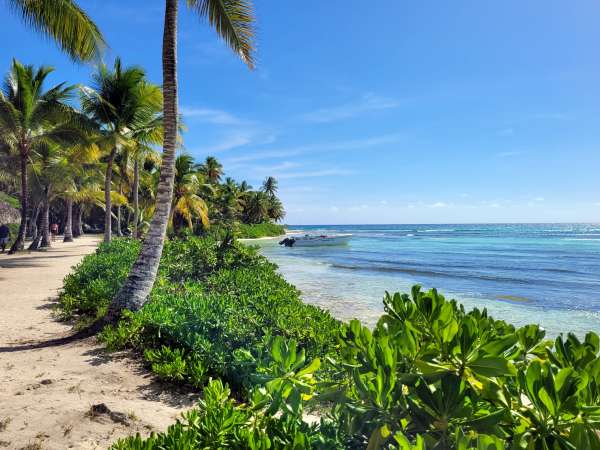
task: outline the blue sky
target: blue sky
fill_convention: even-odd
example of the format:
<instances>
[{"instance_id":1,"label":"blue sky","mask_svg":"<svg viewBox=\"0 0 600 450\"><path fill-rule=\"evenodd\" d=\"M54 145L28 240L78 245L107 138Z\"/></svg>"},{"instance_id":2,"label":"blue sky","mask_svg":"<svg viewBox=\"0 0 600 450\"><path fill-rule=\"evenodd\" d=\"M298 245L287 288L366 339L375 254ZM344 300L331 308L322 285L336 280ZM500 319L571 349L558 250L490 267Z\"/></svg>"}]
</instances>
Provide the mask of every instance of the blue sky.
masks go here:
<instances>
[{"instance_id":1,"label":"blue sky","mask_svg":"<svg viewBox=\"0 0 600 450\"><path fill-rule=\"evenodd\" d=\"M594 0L571 2L548 0L485 2L478 1L434 2L307 0L300 2L259 0L255 2L258 21L257 70L249 72L216 37L206 25L181 7L179 56L180 106L189 129L184 138L187 151L200 159L212 154L224 163L227 174L257 186L267 174L279 178L281 196L288 212L287 224L600 221L600 27L600 3ZM100 25L110 45L105 61L121 56L125 64L144 65L152 81L161 82L160 54L163 1L83 0L79 2ZM3 13L0 18L0 59L6 72L13 56L24 62L56 66L53 81L88 82L92 67L74 65L48 41L24 27L15 16Z\"/></svg>"}]
</instances>

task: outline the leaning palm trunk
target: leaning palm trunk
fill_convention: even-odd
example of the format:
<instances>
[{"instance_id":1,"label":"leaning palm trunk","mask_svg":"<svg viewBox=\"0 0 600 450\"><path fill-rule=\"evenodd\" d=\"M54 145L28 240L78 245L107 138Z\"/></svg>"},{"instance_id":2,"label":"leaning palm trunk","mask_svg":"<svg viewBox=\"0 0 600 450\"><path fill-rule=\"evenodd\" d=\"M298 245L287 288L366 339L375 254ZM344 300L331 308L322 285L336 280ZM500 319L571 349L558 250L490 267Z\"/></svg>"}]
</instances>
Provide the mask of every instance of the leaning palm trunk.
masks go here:
<instances>
[{"instance_id":1,"label":"leaning palm trunk","mask_svg":"<svg viewBox=\"0 0 600 450\"><path fill-rule=\"evenodd\" d=\"M64 230L64 237L63 242L73 242L72 222L73 224L73 202L72 198L66 198L66 222Z\"/></svg>"},{"instance_id":2,"label":"leaning palm trunk","mask_svg":"<svg viewBox=\"0 0 600 450\"><path fill-rule=\"evenodd\" d=\"M112 233L112 210L111 195L112 173L112 169L113 163L116 153L116 147L114 147L111 152L108 159L107 164L105 178L105 184L104 188L105 192L105 208L104 241L105 243L109 243L111 241Z\"/></svg>"},{"instance_id":3,"label":"leaning palm trunk","mask_svg":"<svg viewBox=\"0 0 600 450\"><path fill-rule=\"evenodd\" d=\"M134 169L133 192L133 204L134 208L133 229L133 237L138 240L139 236L138 226L139 220L139 162L136 156L134 163Z\"/></svg>"},{"instance_id":4,"label":"leaning palm trunk","mask_svg":"<svg viewBox=\"0 0 600 450\"><path fill-rule=\"evenodd\" d=\"M25 149L21 149L20 161L21 179L21 217L20 224L17 236L9 252L11 254L24 249L24 245L26 232L27 215L28 205L28 186L27 163L27 153Z\"/></svg>"},{"instance_id":5,"label":"leaning palm trunk","mask_svg":"<svg viewBox=\"0 0 600 450\"><path fill-rule=\"evenodd\" d=\"M148 233L143 243L139 257L133 266L125 283L111 304L106 318L109 322L116 320L124 309L135 311L140 309L144 304L153 286L158 268L164 244L172 200L175 169L175 156L177 136L178 109L177 102L176 55L177 12L179 0L166 0L162 61L163 67L164 127L164 133L163 154L159 182L157 191L156 208Z\"/></svg>"}]
</instances>

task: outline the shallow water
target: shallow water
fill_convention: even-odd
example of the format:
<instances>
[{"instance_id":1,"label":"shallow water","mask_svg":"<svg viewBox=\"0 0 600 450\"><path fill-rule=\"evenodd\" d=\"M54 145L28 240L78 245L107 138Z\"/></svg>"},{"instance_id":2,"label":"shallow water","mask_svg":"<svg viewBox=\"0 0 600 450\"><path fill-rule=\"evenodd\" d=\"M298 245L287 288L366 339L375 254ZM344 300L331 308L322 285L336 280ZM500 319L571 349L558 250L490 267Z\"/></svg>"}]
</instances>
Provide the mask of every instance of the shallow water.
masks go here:
<instances>
[{"instance_id":1,"label":"shallow water","mask_svg":"<svg viewBox=\"0 0 600 450\"><path fill-rule=\"evenodd\" d=\"M263 254L279 265L282 275L302 291L304 300L330 310L337 317L344 319L356 318L373 325L383 310L381 300L385 291L409 291L412 284L420 284L427 288L435 287L447 296L461 301L468 307L485 307L495 316L519 325L539 322L551 335L571 331L581 335L590 330L600 332L600 224L488 224L484 225L370 225L348 226L291 226L295 229L317 234L352 233L348 246L283 248L274 241L259 241Z\"/></svg>"}]
</instances>

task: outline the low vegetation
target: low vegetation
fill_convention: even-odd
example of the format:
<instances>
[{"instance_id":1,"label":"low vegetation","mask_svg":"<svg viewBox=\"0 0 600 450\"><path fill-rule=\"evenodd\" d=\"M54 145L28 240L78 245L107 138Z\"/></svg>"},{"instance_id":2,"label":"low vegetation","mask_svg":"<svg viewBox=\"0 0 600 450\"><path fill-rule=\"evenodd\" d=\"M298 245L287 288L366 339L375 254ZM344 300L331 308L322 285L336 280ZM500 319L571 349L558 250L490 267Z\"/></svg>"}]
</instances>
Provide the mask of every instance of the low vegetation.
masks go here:
<instances>
[{"instance_id":1,"label":"low vegetation","mask_svg":"<svg viewBox=\"0 0 600 450\"><path fill-rule=\"evenodd\" d=\"M238 234L239 238L252 238L273 237L280 236L285 234L285 226L273 223L265 222L266 223L254 224L246 224L240 223L238 226Z\"/></svg>"},{"instance_id":2,"label":"low vegetation","mask_svg":"<svg viewBox=\"0 0 600 450\"><path fill-rule=\"evenodd\" d=\"M117 326L105 329L101 337L109 349L128 347L137 349L158 377L204 389L203 401L165 432L148 438L132 437L116 442L114 449L186 449L209 448L258 449L390 449L412 450L451 449L600 449L600 338L591 332L582 340L571 334L547 341L544 330L535 325L518 328L489 316L485 310L467 310L433 290L425 293L415 286L411 294L385 294L384 313L373 330L355 320L345 324L335 321L328 313L302 303L297 290L275 273L275 266L248 247L207 238L169 241L162 259L159 279L150 301L139 313L127 314ZM65 316L99 317L137 255L139 243L119 239L86 258L66 280L61 302ZM318 419L309 422L305 413L318 409Z\"/></svg>"},{"instance_id":3,"label":"low vegetation","mask_svg":"<svg viewBox=\"0 0 600 450\"><path fill-rule=\"evenodd\" d=\"M200 386L211 376L222 378L243 394L251 384L250 375L254 373L256 365L272 335L297 340L311 358L324 356L335 345L337 330L342 326L327 313L300 300L299 292L276 273L276 267L253 249L234 242L227 244L212 238L192 238L168 241L162 257L158 280L147 305L137 314L126 314L118 326L106 328L100 336L109 349L131 347L140 351L154 372L164 379ZM78 318L84 322L103 316L110 301L123 283L140 247L139 241L120 239L100 246L96 253L85 258L71 275L66 276L60 300L62 314L66 318Z\"/></svg>"}]
</instances>

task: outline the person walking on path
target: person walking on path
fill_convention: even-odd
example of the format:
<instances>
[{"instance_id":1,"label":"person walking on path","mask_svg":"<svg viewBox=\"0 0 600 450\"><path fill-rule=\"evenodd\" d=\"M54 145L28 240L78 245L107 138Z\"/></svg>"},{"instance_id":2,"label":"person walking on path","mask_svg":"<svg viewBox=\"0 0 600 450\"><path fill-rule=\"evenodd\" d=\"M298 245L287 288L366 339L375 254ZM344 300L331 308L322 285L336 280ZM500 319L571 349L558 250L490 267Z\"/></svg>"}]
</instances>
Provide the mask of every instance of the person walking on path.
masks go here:
<instances>
[{"instance_id":1,"label":"person walking on path","mask_svg":"<svg viewBox=\"0 0 600 450\"><path fill-rule=\"evenodd\" d=\"M50 229L52 237L52 241L55 241L59 231L59 227L57 223L52 223Z\"/></svg>"},{"instance_id":2,"label":"person walking on path","mask_svg":"<svg viewBox=\"0 0 600 450\"><path fill-rule=\"evenodd\" d=\"M7 246L10 240L10 229L7 224L4 224L0 225L0 247L1 251L0 253L4 253Z\"/></svg>"}]
</instances>

